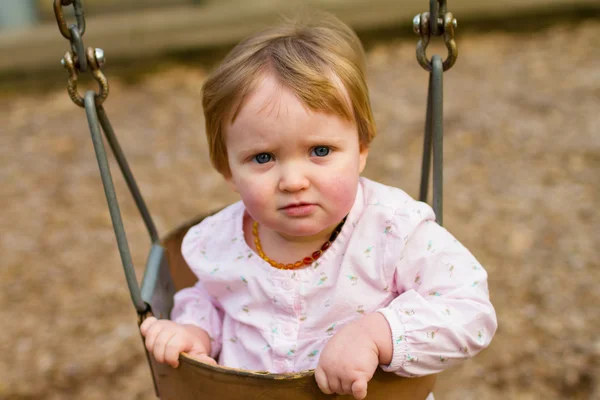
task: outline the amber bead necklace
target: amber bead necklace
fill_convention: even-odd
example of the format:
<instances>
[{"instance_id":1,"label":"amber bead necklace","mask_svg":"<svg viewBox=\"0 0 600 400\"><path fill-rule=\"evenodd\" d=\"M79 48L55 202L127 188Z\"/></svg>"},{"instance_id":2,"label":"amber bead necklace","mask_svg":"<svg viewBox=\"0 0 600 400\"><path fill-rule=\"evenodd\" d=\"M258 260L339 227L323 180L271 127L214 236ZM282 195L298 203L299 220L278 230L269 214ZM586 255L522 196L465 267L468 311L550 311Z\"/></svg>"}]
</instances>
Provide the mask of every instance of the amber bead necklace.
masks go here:
<instances>
[{"instance_id":1,"label":"amber bead necklace","mask_svg":"<svg viewBox=\"0 0 600 400\"><path fill-rule=\"evenodd\" d=\"M312 253L311 256L308 256L294 263L287 264L279 263L265 255L261 243L258 232L258 222L254 221L252 232L254 238L254 242L259 255L262 259L269 263L272 267L285 270L297 269L303 267L311 265L315 261L328 249L339 234L345 222L347 217L343 217L345 218L338 224L329 238L321 247L320 249Z\"/></svg>"}]
</instances>

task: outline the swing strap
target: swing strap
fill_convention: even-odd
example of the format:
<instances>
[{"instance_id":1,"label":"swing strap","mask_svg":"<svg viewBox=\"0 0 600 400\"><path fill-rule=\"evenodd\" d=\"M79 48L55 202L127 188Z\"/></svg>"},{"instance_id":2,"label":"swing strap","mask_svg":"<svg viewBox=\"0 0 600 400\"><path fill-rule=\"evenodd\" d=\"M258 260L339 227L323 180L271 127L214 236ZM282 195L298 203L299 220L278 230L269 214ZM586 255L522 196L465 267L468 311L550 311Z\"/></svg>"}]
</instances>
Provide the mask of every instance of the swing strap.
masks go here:
<instances>
[{"instance_id":1,"label":"swing strap","mask_svg":"<svg viewBox=\"0 0 600 400\"><path fill-rule=\"evenodd\" d=\"M458 51L454 36L454 30L457 26L457 22L451 13L446 11L447 7L446 0L430 0L430 11L416 16L413 20L413 29L421 38L417 45L417 60L424 69L430 72L428 90L426 115L419 200L427 202L431 160L431 155L433 151L433 209L435 213L437 222L441 227L443 223L443 72L451 68L454 64L458 56ZM432 35L437 36L443 35L449 54L444 62L440 55L434 55L430 62L427 58L425 51Z\"/></svg>"},{"instance_id":2,"label":"swing strap","mask_svg":"<svg viewBox=\"0 0 600 400\"><path fill-rule=\"evenodd\" d=\"M115 189L112 179L104 145L100 130L101 121L108 121L101 105L96 105L96 93L92 91L87 91L84 100L85 109L101 176L113 226L127 282L135 309L138 313L142 313L146 311L147 307L142 299L135 272L123 224Z\"/></svg>"},{"instance_id":3,"label":"swing strap","mask_svg":"<svg viewBox=\"0 0 600 400\"><path fill-rule=\"evenodd\" d=\"M432 71L429 76L429 84L427 100L427 106L425 126L420 189L419 200L425 202L427 201L428 191L428 185L431 161L431 154L433 149L433 209L436 216L436 222L443 227L443 69L441 57L435 54L432 58Z\"/></svg>"},{"instance_id":4,"label":"swing strap","mask_svg":"<svg viewBox=\"0 0 600 400\"><path fill-rule=\"evenodd\" d=\"M75 104L85 109L107 201L122 263L133 304L138 313L145 313L148 307L142 299L130 252L104 145L101 134L102 130L110 146L136 205L143 219L150 237L151 243L156 244L159 239L158 232L111 125L102 105L109 93L108 83L101 70L104 60L104 55L101 49L86 48L85 52L82 37L85 31L85 20L81 0L54 0L54 10L58 26L62 35L70 41L71 51L67 52L62 60L62 64L69 72L67 87L68 94ZM77 88L79 72L84 72L88 69L100 87L98 93L87 91L84 98L80 96ZM67 28L62 10L62 6L73 5L77 23Z\"/></svg>"}]
</instances>

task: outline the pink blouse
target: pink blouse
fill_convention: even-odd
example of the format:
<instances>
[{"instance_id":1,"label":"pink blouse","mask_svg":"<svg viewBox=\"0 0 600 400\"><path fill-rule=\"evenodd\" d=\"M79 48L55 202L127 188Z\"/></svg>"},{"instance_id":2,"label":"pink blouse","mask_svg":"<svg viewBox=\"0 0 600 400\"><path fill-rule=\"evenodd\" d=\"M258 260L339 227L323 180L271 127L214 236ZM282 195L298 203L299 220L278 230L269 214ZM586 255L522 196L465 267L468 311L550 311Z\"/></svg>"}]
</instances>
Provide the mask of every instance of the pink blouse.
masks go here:
<instances>
[{"instance_id":1,"label":"pink blouse","mask_svg":"<svg viewBox=\"0 0 600 400\"><path fill-rule=\"evenodd\" d=\"M212 339L212 354L222 366L280 373L314 369L325 344L341 327L364 314L379 312L385 316L392 330L393 356L391 364L382 368L402 376L420 376L439 372L461 360L473 356L489 344L497 328L496 314L489 298L486 272L469 251L448 232L437 224L432 210L427 204L415 201L403 191L361 178L356 200L339 235L330 248L311 266L298 270L280 270L272 267L258 256L245 242L242 224L245 208L242 202L235 203L190 229L182 244L183 256L199 280L196 285L177 292L171 318L176 322L196 325L207 331Z\"/></svg>"}]
</instances>

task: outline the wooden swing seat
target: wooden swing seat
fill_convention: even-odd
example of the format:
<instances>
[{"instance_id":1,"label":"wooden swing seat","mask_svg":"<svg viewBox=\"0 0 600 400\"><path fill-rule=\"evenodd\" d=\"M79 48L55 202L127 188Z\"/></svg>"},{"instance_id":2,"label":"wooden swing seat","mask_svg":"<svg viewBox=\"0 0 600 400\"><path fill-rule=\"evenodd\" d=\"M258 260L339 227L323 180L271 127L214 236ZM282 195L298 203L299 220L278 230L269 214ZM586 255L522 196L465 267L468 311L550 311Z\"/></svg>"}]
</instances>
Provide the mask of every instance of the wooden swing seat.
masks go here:
<instances>
[{"instance_id":1,"label":"wooden swing seat","mask_svg":"<svg viewBox=\"0 0 600 400\"><path fill-rule=\"evenodd\" d=\"M157 396L163 400L211 399L226 400L308 400L344 398L353 398L351 396L327 395L321 392L315 381L313 371L304 371L296 373L276 374L265 372L249 371L219 366L214 366L202 363L183 353L179 357L180 364L178 368L158 363L146 352L154 380ZM142 284L142 298L150 307L150 311L140 317L140 324L147 316L154 315L160 318L168 318L172 305L173 294L180 289L192 286L197 280L181 255L181 242L190 227L200 222L204 217L200 217L178 228L165 237L159 245L153 245ZM424 400L432 390L436 379L435 375L418 378L402 378L378 369L368 387L368 400Z\"/></svg>"}]
</instances>

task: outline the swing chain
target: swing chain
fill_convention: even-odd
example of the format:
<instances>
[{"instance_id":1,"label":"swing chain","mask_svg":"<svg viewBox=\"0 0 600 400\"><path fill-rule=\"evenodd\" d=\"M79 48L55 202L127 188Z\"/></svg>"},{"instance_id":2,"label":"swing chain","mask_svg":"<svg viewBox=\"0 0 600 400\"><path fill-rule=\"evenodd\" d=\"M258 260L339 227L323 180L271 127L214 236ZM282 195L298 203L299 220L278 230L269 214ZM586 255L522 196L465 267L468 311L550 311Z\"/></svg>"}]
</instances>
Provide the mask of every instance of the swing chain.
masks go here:
<instances>
[{"instance_id":1,"label":"swing chain","mask_svg":"<svg viewBox=\"0 0 600 400\"><path fill-rule=\"evenodd\" d=\"M449 54L443 64L443 71L449 70L454 64L458 56L458 51L454 35L454 32L457 27L457 22L452 13L446 11L446 0L430 0L430 12L426 12L418 15L413 19L413 31L421 37L417 45L417 59L420 65L427 71L432 72L432 62L427 59L426 50L432 36L444 36L444 40Z\"/></svg>"},{"instance_id":2,"label":"swing chain","mask_svg":"<svg viewBox=\"0 0 600 400\"><path fill-rule=\"evenodd\" d=\"M67 52L60 63L69 71L69 77L67 85L67 91L72 101L77 105L84 108L84 99L77 91L79 72L86 72L90 67L92 76L98 84L100 89L96 96L95 104L100 105L106 100L109 91L108 82L106 78L100 69L105 63L104 53L102 49L85 48L82 38L85 32L85 21L82 0L54 0L54 11L58 27L61 33L70 43L71 51ZM68 28L63 13L63 6L69 6L73 6L77 24L72 24Z\"/></svg>"},{"instance_id":3,"label":"swing chain","mask_svg":"<svg viewBox=\"0 0 600 400\"><path fill-rule=\"evenodd\" d=\"M77 105L85 109L97 159L119 251L131 297L138 314L145 314L149 307L142 298L135 273L111 174L102 137L102 131L110 146L125 180L146 225L153 246L160 247L158 233L116 136L102 105L108 96L109 90L108 82L101 69L105 61L103 49L83 47L82 37L85 31L85 21L83 15L82 0L54 0L54 9L59 29L65 38L70 41L71 51L67 51L61 63L68 70L69 76L67 90L72 101ZM88 89L83 97L78 92L78 80L80 71L85 73L88 69L100 87L98 93ZM67 28L62 11L62 6L74 5L77 24Z\"/></svg>"},{"instance_id":4,"label":"swing chain","mask_svg":"<svg viewBox=\"0 0 600 400\"><path fill-rule=\"evenodd\" d=\"M54 11L55 15L61 34L67 39L71 40L72 38L70 29L67 26L62 10L63 6L73 5L75 17L76 17L77 24L76 26L81 37L85 32L85 21L83 8L81 0L54 0Z\"/></svg>"},{"instance_id":5,"label":"swing chain","mask_svg":"<svg viewBox=\"0 0 600 400\"><path fill-rule=\"evenodd\" d=\"M451 68L456 61L458 54L456 43L454 39L454 31L457 27L457 22L452 13L446 11L446 0L430 0L430 11L416 16L413 20L413 29L415 33L421 36L417 46L417 59L420 65L429 72L429 80L424 135L423 151L419 200L427 203L430 171L433 167L433 190L432 207L436 216L436 222L443 227L443 72ZM432 35L437 36L443 35L448 51L448 56L444 62L438 54L432 56L431 61L427 59L426 49Z\"/></svg>"}]
</instances>

